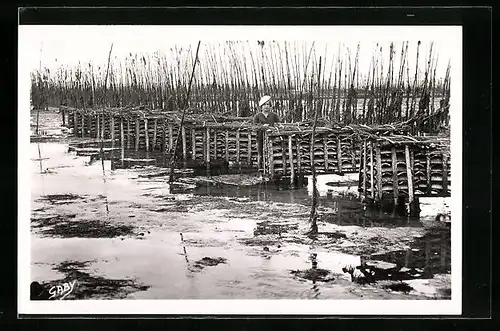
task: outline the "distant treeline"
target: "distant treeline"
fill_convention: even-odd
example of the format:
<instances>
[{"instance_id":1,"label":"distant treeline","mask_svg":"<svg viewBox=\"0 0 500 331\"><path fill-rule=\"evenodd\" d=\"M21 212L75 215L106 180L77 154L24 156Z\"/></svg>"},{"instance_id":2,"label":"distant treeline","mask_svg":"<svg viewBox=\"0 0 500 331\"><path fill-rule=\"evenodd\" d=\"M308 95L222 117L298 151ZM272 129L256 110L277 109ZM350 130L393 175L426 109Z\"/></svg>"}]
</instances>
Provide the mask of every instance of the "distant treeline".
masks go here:
<instances>
[{"instance_id":1,"label":"distant treeline","mask_svg":"<svg viewBox=\"0 0 500 331\"><path fill-rule=\"evenodd\" d=\"M243 42L227 42L223 44L208 44L199 56L188 104L184 104L195 56L192 49L173 48L169 54L131 54L122 60L111 57L112 46L109 55L109 64L105 66L96 66L92 63L79 64L73 67L61 66L54 72L40 66L40 70L31 73L31 103L34 108L44 109L50 106L66 105L77 108L128 107L143 106L150 109L177 110L189 107L190 112L207 113L221 113L234 116L249 116L256 112L256 103L263 94L273 95L275 111L287 122L311 119L314 109L321 111L319 117L343 124L355 123L381 124L410 119L420 115L429 115L449 104L450 90L450 63L439 79L436 72L438 57L431 46L423 68L418 68L421 42L417 44L416 65L413 69L408 66L408 44L403 42L399 64L395 60L396 50L392 42L389 51L389 64L384 67L382 47L377 47L373 52L368 72L359 73L359 43L355 55L339 50L337 54L345 54L328 58L317 53L314 44L308 48L296 42L258 42L258 47L249 47Z\"/></svg>"}]
</instances>

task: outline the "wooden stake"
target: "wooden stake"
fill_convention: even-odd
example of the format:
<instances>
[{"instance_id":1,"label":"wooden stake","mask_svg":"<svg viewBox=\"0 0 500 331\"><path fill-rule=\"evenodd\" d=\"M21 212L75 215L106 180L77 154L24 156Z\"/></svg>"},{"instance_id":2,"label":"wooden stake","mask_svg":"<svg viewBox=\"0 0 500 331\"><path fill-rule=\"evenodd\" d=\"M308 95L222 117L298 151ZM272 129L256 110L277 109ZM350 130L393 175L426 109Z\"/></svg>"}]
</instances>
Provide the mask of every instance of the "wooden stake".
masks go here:
<instances>
[{"instance_id":1,"label":"wooden stake","mask_svg":"<svg viewBox=\"0 0 500 331\"><path fill-rule=\"evenodd\" d=\"M289 172L288 171L286 162L287 158L286 157L287 151L286 147L285 143L286 144L281 135L280 139L281 137L280 143L281 141L281 152L282 156L283 170L283 175L284 175Z\"/></svg>"},{"instance_id":2,"label":"wooden stake","mask_svg":"<svg viewBox=\"0 0 500 331\"><path fill-rule=\"evenodd\" d=\"M247 158L248 164L251 165L252 163L252 140L251 133L250 129L248 133L247 152L248 153Z\"/></svg>"},{"instance_id":3,"label":"wooden stake","mask_svg":"<svg viewBox=\"0 0 500 331\"><path fill-rule=\"evenodd\" d=\"M338 171L340 175L343 171L342 166L342 152L341 147L340 134L337 134L337 153L338 167Z\"/></svg>"},{"instance_id":4,"label":"wooden stake","mask_svg":"<svg viewBox=\"0 0 500 331\"><path fill-rule=\"evenodd\" d=\"M377 173L377 201L380 201L382 198L382 177L381 160L381 156L380 143L379 145L377 142L375 151L376 153Z\"/></svg>"},{"instance_id":5,"label":"wooden stake","mask_svg":"<svg viewBox=\"0 0 500 331\"><path fill-rule=\"evenodd\" d=\"M111 113L110 116L110 126L111 140L112 148L114 148L115 144L115 124L114 117Z\"/></svg>"},{"instance_id":6,"label":"wooden stake","mask_svg":"<svg viewBox=\"0 0 500 331\"><path fill-rule=\"evenodd\" d=\"M397 165L396 148L393 146L391 150L392 158L392 168L393 176L392 175L393 182L393 190L394 204L396 205L398 201L399 192L398 189L398 184L397 169Z\"/></svg>"},{"instance_id":7,"label":"wooden stake","mask_svg":"<svg viewBox=\"0 0 500 331\"><path fill-rule=\"evenodd\" d=\"M366 140L363 140L363 178L362 183L363 191L363 195L366 196L367 184L367 167L368 169L367 160L367 154L366 156L367 150L367 144Z\"/></svg>"},{"instance_id":8,"label":"wooden stake","mask_svg":"<svg viewBox=\"0 0 500 331\"><path fill-rule=\"evenodd\" d=\"M272 147L272 139L275 137L270 137L266 135L267 145L268 152L267 153L268 163L267 161L269 168L269 173L272 179L274 176L274 155Z\"/></svg>"},{"instance_id":9,"label":"wooden stake","mask_svg":"<svg viewBox=\"0 0 500 331\"><path fill-rule=\"evenodd\" d=\"M408 181L408 188L409 200L410 204L414 201L413 182L412 166L411 164L410 157L410 153L409 146L405 144L405 156L407 173Z\"/></svg>"},{"instance_id":10,"label":"wooden stake","mask_svg":"<svg viewBox=\"0 0 500 331\"><path fill-rule=\"evenodd\" d=\"M153 137L153 142L152 149L155 150L157 146L157 134L158 120L156 117L154 120Z\"/></svg>"},{"instance_id":11,"label":"wooden stake","mask_svg":"<svg viewBox=\"0 0 500 331\"><path fill-rule=\"evenodd\" d=\"M206 139L206 143L205 145L206 149L205 158L207 166L207 169L209 169L210 157L210 129L207 127L206 126L205 133Z\"/></svg>"},{"instance_id":12,"label":"wooden stake","mask_svg":"<svg viewBox=\"0 0 500 331\"><path fill-rule=\"evenodd\" d=\"M430 152L427 148L426 153L426 175L427 187L427 191L426 193L429 197L431 194L432 189L431 184L431 167Z\"/></svg>"},{"instance_id":13,"label":"wooden stake","mask_svg":"<svg viewBox=\"0 0 500 331\"><path fill-rule=\"evenodd\" d=\"M230 131L226 130L225 135L225 157L226 161L229 161L229 132Z\"/></svg>"},{"instance_id":14,"label":"wooden stake","mask_svg":"<svg viewBox=\"0 0 500 331\"><path fill-rule=\"evenodd\" d=\"M195 160L196 158L196 136L194 126L191 130L192 144L192 160Z\"/></svg>"},{"instance_id":15,"label":"wooden stake","mask_svg":"<svg viewBox=\"0 0 500 331\"><path fill-rule=\"evenodd\" d=\"M96 122L97 128L97 138L100 139L101 139L100 124L100 114L97 114L97 124Z\"/></svg>"},{"instance_id":16,"label":"wooden stake","mask_svg":"<svg viewBox=\"0 0 500 331\"><path fill-rule=\"evenodd\" d=\"M140 127L139 129L139 119L137 118L135 122L135 151L138 151L139 147Z\"/></svg>"},{"instance_id":17,"label":"wooden stake","mask_svg":"<svg viewBox=\"0 0 500 331\"><path fill-rule=\"evenodd\" d=\"M240 133L239 128L236 133L236 162L239 163L240 161Z\"/></svg>"},{"instance_id":18,"label":"wooden stake","mask_svg":"<svg viewBox=\"0 0 500 331\"><path fill-rule=\"evenodd\" d=\"M120 147L123 149L125 145L124 139L124 121L123 117L120 117Z\"/></svg>"},{"instance_id":19,"label":"wooden stake","mask_svg":"<svg viewBox=\"0 0 500 331\"><path fill-rule=\"evenodd\" d=\"M163 119L162 130L162 136L163 134L162 141L162 151L163 155L165 155L167 150L167 120L165 119Z\"/></svg>"},{"instance_id":20,"label":"wooden stake","mask_svg":"<svg viewBox=\"0 0 500 331\"><path fill-rule=\"evenodd\" d=\"M81 137L84 137L85 131L85 115L83 114L81 114L81 124L82 128L81 133Z\"/></svg>"},{"instance_id":21,"label":"wooden stake","mask_svg":"<svg viewBox=\"0 0 500 331\"><path fill-rule=\"evenodd\" d=\"M262 159L262 154L264 151L264 147L263 149L264 143L264 135L262 131L261 130L257 130L257 165L259 169L261 169L259 168L265 169L265 167L263 164ZM262 135L262 142L259 137ZM264 169L264 172L265 174L265 170Z\"/></svg>"},{"instance_id":22,"label":"wooden stake","mask_svg":"<svg viewBox=\"0 0 500 331\"><path fill-rule=\"evenodd\" d=\"M327 137L323 137L324 156L324 168L326 173L328 173L329 169L328 162L328 158L327 141Z\"/></svg>"},{"instance_id":23,"label":"wooden stake","mask_svg":"<svg viewBox=\"0 0 500 331\"><path fill-rule=\"evenodd\" d=\"M206 147L209 142L209 138L207 136L207 130L205 129L203 129L202 148L203 160L206 160L207 158L207 149Z\"/></svg>"},{"instance_id":24,"label":"wooden stake","mask_svg":"<svg viewBox=\"0 0 500 331\"><path fill-rule=\"evenodd\" d=\"M443 189L442 196L447 196L448 188L448 171L447 156L448 155L444 154L442 156L442 183Z\"/></svg>"},{"instance_id":25,"label":"wooden stake","mask_svg":"<svg viewBox=\"0 0 500 331\"><path fill-rule=\"evenodd\" d=\"M371 198L373 199L375 198L374 185L374 163L373 150L374 146L372 140L370 143L370 182Z\"/></svg>"},{"instance_id":26,"label":"wooden stake","mask_svg":"<svg viewBox=\"0 0 500 331\"><path fill-rule=\"evenodd\" d=\"M300 141L298 136L296 136L295 139L297 163L297 171L300 175L302 171L301 163L301 159L302 155L301 154Z\"/></svg>"},{"instance_id":27,"label":"wooden stake","mask_svg":"<svg viewBox=\"0 0 500 331\"><path fill-rule=\"evenodd\" d=\"M353 138L350 138L351 144L351 161L353 169L353 171L356 171L357 167L356 158L356 153L357 147L356 149L355 143Z\"/></svg>"},{"instance_id":28,"label":"wooden stake","mask_svg":"<svg viewBox=\"0 0 500 331\"><path fill-rule=\"evenodd\" d=\"M130 149L131 147L131 143L130 145L131 139L131 135L132 135L130 123L130 121L127 117L127 149Z\"/></svg>"},{"instance_id":29,"label":"wooden stake","mask_svg":"<svg viewBox=\"0 0 500 331\"><path fill-rule=\"evenodd\" d=\"M169 130L169 149L172 149L173 147L173 128L171 124L170 123L168 128ZM174 154L177 151L173 151Z\"/></svg>"},{"instance_id":30,"label":"wooden stake","mask_svg":"<svg viewBox=\"0 0 500 331\"><path fill-rule=\"evenodd\" d=\"M288 138L288 150L290 166L290 181L291 185L294 185L295 183L295 171L293 161L292 139L292 135L289 135Z\"/></svg>"},{"instance_id":31,"label":"wooden stake","mask_svg":"<svg viewBox=\"0 0 500 331\"><path fill-rule=\"evenodd\" d=\"M217 159L218 144L217 143L217 130L215 129L213 130L214 142L214 159Z\"/></svg>"},{"instance_id":32,"label":"wooden stake","mask_svg":"<svg viewBox=\"0 0 500 331\"><path fill-rule=\"evenodd\" d=\"M187 160L187 144L186 131L185 126L182 126L181 131L182 129L182 143L183 155L183 159L184 161Z\"/></svg>"},{"instance_id":33,"label":"wooden stake","mask_svg":"<svg viewBox=\"0 0 500 331\"><path fill-rule=\"evenodd\" d=\"M145 141L145 145L146 151L149 151L149 135L148 120L146 117L144 120L144 127Z\"/></svg>"},{"instance_id":34,"label":"wooden stake","mask_svg":"<svg viewBox=\"0 0 500 331\"><path fill-rule=\"evenodd\" d=\"M77 135L78 129L78 123L77 118L78 114L77 110L74 110L73 113L73 124L75 137Z\"/></svg>"}]
</instances>

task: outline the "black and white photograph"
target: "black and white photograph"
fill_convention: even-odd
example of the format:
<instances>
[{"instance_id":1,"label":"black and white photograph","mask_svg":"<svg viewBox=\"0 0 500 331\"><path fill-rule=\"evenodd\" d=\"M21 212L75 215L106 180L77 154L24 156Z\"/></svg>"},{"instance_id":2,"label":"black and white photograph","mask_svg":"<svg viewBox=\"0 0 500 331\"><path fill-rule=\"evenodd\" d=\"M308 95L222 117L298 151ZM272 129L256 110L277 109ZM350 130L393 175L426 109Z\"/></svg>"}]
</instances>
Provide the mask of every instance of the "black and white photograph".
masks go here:
<instances>
[{"instance_id":1,"label":"black and white photograph","mask_svg":"<svg viewBox=\"0 0 500 331\"><path fill-rule=\"evenodd\" d=\"M24 313L167 314L405 314L461 314L462 234L462 27L456 26L301 26L19 25L18 165L19 209L18 228L19 276L19 311Z\"/></svg>"}]
</instances>

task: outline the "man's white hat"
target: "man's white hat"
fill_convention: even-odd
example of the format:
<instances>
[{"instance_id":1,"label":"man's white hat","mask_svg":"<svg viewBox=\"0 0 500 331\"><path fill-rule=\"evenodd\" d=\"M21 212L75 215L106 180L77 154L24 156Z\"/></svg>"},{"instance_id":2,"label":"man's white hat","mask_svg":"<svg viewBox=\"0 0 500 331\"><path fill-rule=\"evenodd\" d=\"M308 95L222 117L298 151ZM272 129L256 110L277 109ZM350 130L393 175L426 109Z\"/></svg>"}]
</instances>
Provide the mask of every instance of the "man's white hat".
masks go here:
<instances>
[{"instance_id":1,"label":"man's white hat","mask_svg":"<svg viewBox=\"0 0 500 331\"><path fill-rule=\"evenodd\" d=\"M263 106L266 103L270 100L271 100L271 96L267 95L265 96L264 96L260 99L259 103L259 107Z\"/></svg>"}]
</instances>

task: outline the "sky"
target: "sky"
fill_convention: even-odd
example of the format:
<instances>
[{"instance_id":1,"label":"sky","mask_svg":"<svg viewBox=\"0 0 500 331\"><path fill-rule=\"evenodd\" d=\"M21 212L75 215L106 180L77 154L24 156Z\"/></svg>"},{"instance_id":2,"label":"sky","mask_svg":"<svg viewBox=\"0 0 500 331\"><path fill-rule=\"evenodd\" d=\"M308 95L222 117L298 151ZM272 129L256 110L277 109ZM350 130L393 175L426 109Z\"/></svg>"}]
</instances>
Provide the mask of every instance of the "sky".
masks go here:
<instances>
[{"instance_id":1,"label":"sky","mask_svg":"<svg viewBox=\"0 0 500 331\"><path fill-rule=\"evenodd\" d=\"M451 26L229 26L56 26L20 26L19 27L19 52L23 68L30 71L38 69L40 64L52 70L64 63L71 66L89 61L97 65L106 65L111 44L113 43L112 61L123 59L129 53L152 53L158 51L166 54L173 46L196 48L197 42L201 40L200 53L204 53L204 48L211 44L229 41L247 41L257 48L257 40L272 41L271 40L315 44L317 57L324 55L327 49L326 64L330 68L328 61L338 54L339 42L345 54L348 46L354 58L358 42L360 46L359 67L362 73L368 72L373 52L377 43L384 47L384 63L388 63L388 52L390 41L395 43L396 56L395 69L397 68L403 42L409 41L408 58L410 68L415 68L417 41L421 40L419 63L420 69L425 66L425 60L429 52L430 43L434 42L434 49L439 55L437 74L443 78L449 59L453 66L453 61L461 52L461 27Z\"/></svg>"}]
</instances>

